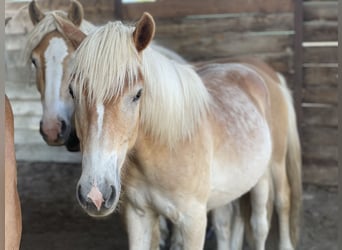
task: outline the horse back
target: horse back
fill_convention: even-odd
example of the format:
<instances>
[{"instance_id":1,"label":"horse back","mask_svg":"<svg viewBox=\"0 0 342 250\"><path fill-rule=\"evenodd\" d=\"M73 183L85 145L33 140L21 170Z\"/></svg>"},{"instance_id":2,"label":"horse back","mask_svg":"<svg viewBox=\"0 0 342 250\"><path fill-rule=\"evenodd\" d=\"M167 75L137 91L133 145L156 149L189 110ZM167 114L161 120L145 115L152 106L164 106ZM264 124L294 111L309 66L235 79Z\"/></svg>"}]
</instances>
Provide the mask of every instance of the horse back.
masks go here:
<instances>
[{"instance_id":1,"label":"horse back","mask_svg":"<svg viewBox=\"0 0 342 250\"><path fill-rule=\"evenodd\" d=\"M211 92L214 99L221 103L226 101L222 100L226 98L225 93L232 91L229 89L239 89L240 93L247 95L250 100L264 117L267 117L269 102L269 92L264 78L255 70L247 65L239 63L227 63L223 64L214 64L204 65L197 70L197 71L202 78L209 91Z\"/></svg>"}]
</instances>

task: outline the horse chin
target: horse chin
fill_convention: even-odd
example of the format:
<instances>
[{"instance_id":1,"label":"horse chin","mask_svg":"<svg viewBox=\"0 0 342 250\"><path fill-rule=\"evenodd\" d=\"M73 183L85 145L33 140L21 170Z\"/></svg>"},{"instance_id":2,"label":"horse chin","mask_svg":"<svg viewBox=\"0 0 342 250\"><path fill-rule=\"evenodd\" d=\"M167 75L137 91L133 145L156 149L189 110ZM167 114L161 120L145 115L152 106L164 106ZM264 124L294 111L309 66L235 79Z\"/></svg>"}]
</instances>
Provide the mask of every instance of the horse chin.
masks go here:
<instances>
[{"instance_id":1,"label":"horse chin","mask_svg":"<svg viewBox=\"0 0 342 250\"><path fill-rule=\"evenodd\" d=\"M64 144L69 152L79 152L80 150L80 142L76 134L76 131L74 130L72 130L68 138L68 139Z\"/></svg>"},{"instance_id":2,"label":"horse chin","mask_svg":"<svg viewBox=\"0 0 342 250\"><path fill-rule=\"evenodd\" d=\"M99 211L98 212L95 208L94 210L92 209L90 210L83 207L87 214L92 217L95 218L103 218L108 216L114 212L115 211L115 207L108 209L102 209Z\"/></svg>"}]
</instances>

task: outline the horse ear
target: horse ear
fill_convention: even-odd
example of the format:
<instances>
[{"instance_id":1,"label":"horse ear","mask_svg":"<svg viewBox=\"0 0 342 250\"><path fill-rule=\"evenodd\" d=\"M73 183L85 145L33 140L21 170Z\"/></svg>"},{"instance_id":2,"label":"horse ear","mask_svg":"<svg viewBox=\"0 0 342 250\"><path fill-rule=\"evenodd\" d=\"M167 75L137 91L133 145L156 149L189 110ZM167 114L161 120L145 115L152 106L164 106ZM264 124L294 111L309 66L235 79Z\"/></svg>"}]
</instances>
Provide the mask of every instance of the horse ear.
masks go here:
<instances>
[{"instance_id":1,"label":"horse ear","mask_svg":"<svg viewBox=\"0 0 342 250\"><path fill-rule=\"evenodd\" d=\"M32 22L35 25L41 21L45 16L45 15L39 8L35 1L36 0L33 0L29 5L29 15Z\"/></svg>"},{"instance_id":2,"label":"horse ear","mask_svg":"<svg viewBox=\"0 0 342 250\"><path fill-rule=\"evenodd\" d=\"M149 44L153 38L155 33L155 23L152 16L149 13L145 12L144 13L138 22L135 30L133 33L133 39L136 47L138 51L139 52L145 49Z\"/></svg>"},{"instance_id":3,"label":"horse ear","mask_svg":"<svg viewBox=\"0 0 342 250\"><path fill-rule=\"evenodd\" d=\"M77 49L82 42L86 37L86 34L85 34L77 27L72 23L69 21L65 20L62 18L56 15L54 15L57 25L57 29L65 35L71 42L75 49Z\"/></svg>"},{"instance_id":4,"label":"horse ear","mask_svg":"<svg viewBox=\"0 0 342 250\"><path fill-rule=\"evenodd\" d=\"M84 16L83 8L81 4L77 1L76 0L72 0L70 9L69 9L68 13L68 17L76 26L80 26Z\"/></svg>"}]
</instances>

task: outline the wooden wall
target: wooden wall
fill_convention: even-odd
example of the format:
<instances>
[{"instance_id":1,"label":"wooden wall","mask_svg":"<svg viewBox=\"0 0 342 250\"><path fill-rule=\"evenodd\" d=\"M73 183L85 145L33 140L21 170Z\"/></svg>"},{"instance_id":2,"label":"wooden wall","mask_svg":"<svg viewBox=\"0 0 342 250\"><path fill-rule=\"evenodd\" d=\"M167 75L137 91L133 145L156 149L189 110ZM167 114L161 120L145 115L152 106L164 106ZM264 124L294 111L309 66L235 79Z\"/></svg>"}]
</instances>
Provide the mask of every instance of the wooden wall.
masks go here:
<instances>
[{"instance_id":1,"label":"wooden wall","mask_svg":"<svg viewBox=\"0 0 342 250\"><path fill-rule=\"evenodd\" d=\"M80 0L84 7L86 19L96 24L102 24L117 18L130 22L138 20L144 11L150 12L156 19L156 41L162 45L174 50L191 62L214 60L240 55L254 55L267 61L276 69L285 75L291 88L299 93L302 113L300 124L302 132L304 171L304 182L309 182L329 184L336 183L337 169L337 16L337 1L313 1L307 0L303 2L303 20L299 23L302 24L304 45L300 48L303 55L302 62L295 61L295 17L294 0L281 1L267 0L244 1L238 0L209 0L205 1L191 0L158 0L154 3L121 4L118 0L110 1ZM20 41L30 28L25 21L16 21L18 28L7 28L6 35L7 42L8 70L12 78L6 86L14 103L17 137L18 152L22 160L47 160L53 156L53 161L79 161L75 157L61 148L53 148L46 146L40 137L37 127L40 115L39 106L39 96L33 84L27 84L28 79L25 69L17 70L16 54L22 45ZM68 0L37 0L44 9L67 9L69 5ZM299 84L294 81L295 67L298 62L302 77ZM12 15L19 7L14 4L8 4L5 15ZM31 131L27 132L26 124L30 124ZM336 42L321 44L311 42ZM21 19L26 19L25 14L21 14ZM303 86L298 91L295 86ZM39 153L47 155L41 158Z\"/></svg>"},{"instance_id":2,"label":"wooden wall","mask_svg":"<svg viewBox=\"0 0 342 250\"><path fill-rule=\"evenodd\" d=\"M337 142L338 130L337 105L338 101L337 96L337 86L338 58L337 53L337 27L338 1L308 1L303 1L303 60L302 64L303 76L302 97L303 115L301 123L302 127L303 159L305 165L304 172L304 176L308 182L329 183L337 183L337 177L338 173L337 166Z\"/></svg>"},{"instance_id":3,"label":"wooden wall","mask_svg":"<svg viewBox=\"0 0 342 250\"><path fill-rule=\"evenodd\" d=\"M233 0L229 1L221 0L200 1L194 0L183 1L179 0L165 0L154 3L142 3L122 5L121 18L128 20L138 20L143 11L149 11L156 19L156 39L159 43L176 51L190 61L200 61L216 59L239 55L255 55L269 62L278 70L284 73L290 80L293 73L293 18L293 6L291 1L280 2L271 0L261 1L249 1L242 4L240 0Z\"/></svg>"}]
</instances>

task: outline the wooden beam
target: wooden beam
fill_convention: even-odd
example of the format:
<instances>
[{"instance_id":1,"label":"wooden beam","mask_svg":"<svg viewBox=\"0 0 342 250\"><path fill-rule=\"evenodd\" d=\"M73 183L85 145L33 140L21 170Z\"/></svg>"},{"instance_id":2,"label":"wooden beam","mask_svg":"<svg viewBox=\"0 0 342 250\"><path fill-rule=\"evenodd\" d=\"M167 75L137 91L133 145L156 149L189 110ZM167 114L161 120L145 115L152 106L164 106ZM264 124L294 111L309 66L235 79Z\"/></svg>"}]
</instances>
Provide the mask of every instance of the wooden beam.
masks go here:
<instances>
[{"instance_id":1,"label":"wooden beam","mask_svg":"<svg viewBox=\"0 0 342 250\"><path fill-rule=\"evenodd\" d=\"M123 16L125 19L134 20L139 18L145 10L146 11L156 18L169 18L193 15L204 15L230 13L249 13L253 12L260 13L274 13L289 12L293 11L293 5L292 1L257 0L251 1L243 1L243 3L239 0L209 0L205 1L191 0L183 1L185 0L165 0L149 3L141 3L123 4Z\"/></svg>"},{"instance_id":2,"label":"wooden beam","mask_svg":"<svg viewBox=\"0 0 342 250\"><path fill-rule=\"evenodd\" d=\"M294 60L295 64L294 67L295 71L294 82L295 83L294 88L294 94L295 106L297 117L297 123L300 136L301 136L301 127L300 125L302 121L302 96L303 74L303 50L302 46L303 38L303 25L302 27L303 19L303 0L294 0L294 10L295 14L294 17L295 27L294 56Z\"/></svg>"}]
</instances>

